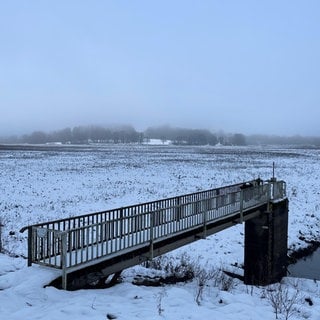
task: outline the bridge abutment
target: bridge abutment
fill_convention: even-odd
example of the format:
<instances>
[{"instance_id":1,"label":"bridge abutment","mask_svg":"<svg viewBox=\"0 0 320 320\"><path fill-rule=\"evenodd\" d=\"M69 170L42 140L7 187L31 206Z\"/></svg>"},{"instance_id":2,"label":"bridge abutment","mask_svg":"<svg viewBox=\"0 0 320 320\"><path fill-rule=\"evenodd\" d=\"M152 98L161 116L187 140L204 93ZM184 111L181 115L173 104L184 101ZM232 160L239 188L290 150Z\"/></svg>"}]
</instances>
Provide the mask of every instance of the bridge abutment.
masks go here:
<instances>
[{"instance_id":1,"label":"bridge abutment","mask_svg":"<svg viewBox=\"0 0 320 320\"><path fill-rule=\"evenodd\" d=\"M245 222L245 253L244 262L245 266L244 275L244 280L246 284L253 285L266 285L280 281L286 274L287 262L287 248L288 226L288 200L284 199L283 201L271 202L265 210L262 210L260 215Z\"/></svg>"}]
</instances>

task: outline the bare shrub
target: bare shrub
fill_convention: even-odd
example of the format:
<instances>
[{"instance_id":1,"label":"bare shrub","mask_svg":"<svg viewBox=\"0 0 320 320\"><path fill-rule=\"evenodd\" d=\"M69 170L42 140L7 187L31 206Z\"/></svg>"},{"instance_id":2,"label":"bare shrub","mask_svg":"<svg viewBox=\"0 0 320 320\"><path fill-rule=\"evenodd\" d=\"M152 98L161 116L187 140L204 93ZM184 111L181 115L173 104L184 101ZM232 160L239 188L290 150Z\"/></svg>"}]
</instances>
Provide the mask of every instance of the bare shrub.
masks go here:
<instances>
[{"instance_id":1,"label":"bare shrub","mask_svg":"<svg viewBox=\"0 0 320 320\"><path fill-rule=\"evenodd\" d=\"M203 294L206 287L208 288L210 281L214 287L218 287L221 290L225 291L229 291L233 288L234 284L234 279L225 274L222 268L211 268L207 266L201 266L198 264L194 264L194 277L196 281L197 285L196 297L195 299L198 305L200 305L203 298Z\"/></svg>"},{"instance_id":2,"label":"bare shrub","mask_svg":"<svg viewBox=\"0 0 320 320\"><path fill-rule=\"evenodd\" d=\"M158 270L163 270L163 266L167 264L168 262L168 258L165 256L161 256L157 257L152 259L153 260L148 260L142 263L142 267L143 265L146 269L147 268Z\"/></svg>"},{"instance_id":3,"label":"bare shrub","mask_svg":"<svg viewBox=\"0 0 320 320\"><path fill-rule=\"evenodd\" d=\"M216 273L217 271L213 269L209 269L202 267L198 264L194 266L194 275L196 282L197 286L196 295L195 299L197 304L200 305L203 298L203 293L205 288L208 284L208 282L216 277Z\"/></svg>"},{"instance_id":4,"label":"bare shrub","mask_svg":"<svg viewBox=\"0 0 320 320\"><path fill-rule=\"evenodd\" d=\"M221 270L220 271L220 289L224 291L231 291L231 290L234 286L234 279L232 277L228 276Z\"/></svg>"},{"instance_id":5,"label":"bare shrub","mask_svg":"<svg viewBox=\"0 0 320 320\"><path fill-rule=\"evenodd\" d=\"M213 280L213 286L218 287L220 290L225 291L231 291L234 286L234 278L228 275L224 270L225 269L222 265L220 268L215 269Z\"/></svg>"},{"instance_id":6,"label":"bare shrub","mask_svg":"<svg viewBox=\"0 0 320 320\"><path fill-rule=\"evenodd\" d=\"M160 317L164 311L163 304L163 298L167 296L167 293L165 289L164 288L156 295L155 296L157 304L157 308L158 314Z\"/></svg>"},{"instance_id":7,"label":"bare shrub","mask_svg":"<svg viewBox=\"0 0 320 320\"><path fill-rule=\"evenodd\" d=\"M219 290L229 291L234 287L234 279L225 274L222 267L218 268L214 268L207 265L201 265L199 259L193 261L187 253L183 253L180 257L175 258L168 256L160 256L155 258L144 265L146 267L158 270L164 271L167 275L166 279L161 279L161 283L175 283L176 280L183 279L183 281L194 279L196 283L196 289L195 300L198 305L200 305L203 298L204 291L210 284L221 289Z\"/></svg>"},{"instance_id":8,"label":"bare shrub","mask_svg":"<svg viewBox=\"0 0 320 320\"><path fill-rule=\"evenodd\" d=\"M280 283L275 285L270 286L266 291L266 298L270 303L276 315L277 320L279 314L283 314L286 320L288 320L291 316L295 314L299 311L297 307L301 302L301 298L298 289L289 290L288 286L284 286L284 285Z\"/></svg>"},{"instance_id":9,"label":"bare shrub","mask_svg":"<svg viewBox=\"0 0 320 320\"><path fill-rule=\"evenodd\" d=\"M297 197L297 192L298 194L297 189L296 187L292 187L291 192L292 197Z\"/></svg>"},{"instance_id":10,"label":"bare shrub","mask_svg":"<svg viewBox=\"0 0 320 320\"><path fill-rule=\"evenodd\" d=\"M160 256L153 259L144 264L145 267L150 268L157 270L164 271L167 275L167 277L171 277L174 279L187 279L189 280L194 278L194 264L189 256L185 252L183 254L175 259L175 258L167 256Z\"/></svg>"}]
</instances>

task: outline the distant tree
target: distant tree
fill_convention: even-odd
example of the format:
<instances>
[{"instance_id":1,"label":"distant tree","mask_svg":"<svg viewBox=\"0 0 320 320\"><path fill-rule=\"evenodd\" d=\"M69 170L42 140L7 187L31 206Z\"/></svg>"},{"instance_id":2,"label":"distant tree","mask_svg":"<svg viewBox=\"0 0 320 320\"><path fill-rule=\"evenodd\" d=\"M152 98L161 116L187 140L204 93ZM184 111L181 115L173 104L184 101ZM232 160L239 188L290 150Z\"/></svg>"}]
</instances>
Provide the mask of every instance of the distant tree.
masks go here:
<instances>
[{"instance_id":1,"label":"distant tree","mask_svg":"<svg viewBox=\"0 0 320 320\"><path fill-rule=\"evenodd\" d=\"M173 138L173 143L176 145L184 145L188 143L187 141L187 137L183 136L177 136L177 138L176 136L174 140Z\"/></svg>"},{"instance_id":2,"label":"distant tree","mask_svg":"<svg viewBox=\"0 0 320 320\"><path fill-rule=\"evenodd\" d=\"M90 132L89 137L92 141L97 142L108 142L111 138L111 130L103 127L95 126L91 126L90 128Z\"/></svg>"},{"instance_id":3,"label":"distant tree","mask_svg":"<svg viewBox=\"0 0 320 320\"><path fill-rule=\"evenodd\" d=\"M144 139L145 139L144 134L143 132L139 132L138 135L138 141L140 144L143 143Z\"/></svg>"},{"instance_id":4,"label":"distant tree","mask_svg":"<svg viewBox=\"0 0 320 320\"><path fill-rule=\"evenodd\" d=\"M216 145L218 143L218 139L216 135L212 134L211 133L208 137L208 144L211 145Z\"/></svg>"},{"instance_id":5,"label":"distant tree","mask_svg":"<svg viewBox=\"0 0 320 320\"><path fill-rule=\"evenodd\" d=\"M246 145L246 138L243 134L237 133L238 134L234 134L231 139L231 143L234 145L238 146L242 146Z\"/></svg>"},{"instance_id":6,"label":"distant tree","mask_svg":"<svg viewBox=\"0 0 320 320\"><path fill-rule=\"evenodd\" d=\"M193 145L204 145L208 144L207 142L207 138L205 132L201 130L193 130L188 133L188 144Z\"/></svg>"},{"instance_id":7,"label":"distant tree","mask_svg":"<svg viewBox=\"0 0 320 320\"><path fill-rule=\"evenodd\" d=\"M51 142L59 142L64 143L71 142L72 140L72 132L71 128L66 128L61 130L53 132L54 133L49 134L49 138Z\"/></svg>"},{"instance_id":8,"label":"distant tree","mask_svg":"<svg viewBox=\"0 0 320 320\"><path fill-rule=\"evenodd\" d=\"M174 128L167 126L163 126L161 127L150 127L145 131L145 135L151 138L155 139L159 139L163 141L166 140L171 140L175 144L182 145L180 144L199 145L205 145L209 144L213 145L217 143L217 137L208 130L198 129Z\"/></svg>"},{"instance_id":9,"label":"distant tree","mask_svg":"<svg viewBox=\"0 0 320 320\"><path fill-rule=\"evenodd\" d=\"M36 144L42 144L48 142L48 138L47 134L41 131L36 131L31 134L32 135L26 136L26 141L27 143Z\"/></svg>"},{"instance_id":10,"label":"distant tree","mask_svg":"<svg viewBox=\"0 0 320 320\"><path fill-rule=\"evenodd\" d=\"M72 142L75 143L87 143L89 138L89 131L87 127L79 126L78 127L74 127L72 130L72 138L73 136Z\"/></svg>"}]
</instances>

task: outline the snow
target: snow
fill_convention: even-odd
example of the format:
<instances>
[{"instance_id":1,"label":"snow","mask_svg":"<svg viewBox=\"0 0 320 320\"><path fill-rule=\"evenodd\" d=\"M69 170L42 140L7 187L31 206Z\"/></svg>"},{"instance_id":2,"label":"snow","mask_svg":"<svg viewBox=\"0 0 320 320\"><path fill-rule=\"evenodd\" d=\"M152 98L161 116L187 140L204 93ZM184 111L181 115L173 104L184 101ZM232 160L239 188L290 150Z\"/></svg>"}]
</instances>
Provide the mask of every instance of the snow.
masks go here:
<instances>
[{"instance_id":1,"label":"snow","mask_svg":"<svg viewBox=\"0 0 320 320\"><path fill-rule=\"evenodd\" d=\"M265 298L265 288L246 286L239 280L234 280L232 287L228 292L210 283L205 287L200 306L196 303L197 281L157 287L134 286L131 282L136 274L150 274L150 269L138 266L123 271L123 282L109 289L66 291L44 286L59 275L60 271L35 265L27 267L25 258L27 254L27 235L18 232L22 227L34 223L92 212L204 190L258 178L267 179L272 176L272 163L275 162L276 177L286 181L289 201L289 234L288 243L290 250L307 246L301 235L307 240L319 240L320 214L320 189L319 150L272 148L192 147L148 146L117 146L83 147L78 150L50 151L0 151L1 178L0 191L0 217L3 224L2 242L6 254L0 254L0 314L2 319L106 319L109 313L120 319L231 319L275 319L275 314L269 300ZM205 268L222 268L238 273L242 272L239 267L243 262L243 245L244 225L239 225L169 253L168 258L175 259L186 253ZM294 314L290 319L320 319L320 281L286 277L283 282L288 289L300 291L299 313ZM305 300L306 296L312 299L312 307Z\"/></svg>"},{"instance_id":2,"label":"snow","mask_svg":"<svg viewBox=\"0 0 320 320\"><path fill-rule=\"evenodd\" d=\"M143 144L148 145L168 145L172 144L172 141L171 140L161 139L147 139L147 140L143 142Z\"/></svg>"}]
</instances>

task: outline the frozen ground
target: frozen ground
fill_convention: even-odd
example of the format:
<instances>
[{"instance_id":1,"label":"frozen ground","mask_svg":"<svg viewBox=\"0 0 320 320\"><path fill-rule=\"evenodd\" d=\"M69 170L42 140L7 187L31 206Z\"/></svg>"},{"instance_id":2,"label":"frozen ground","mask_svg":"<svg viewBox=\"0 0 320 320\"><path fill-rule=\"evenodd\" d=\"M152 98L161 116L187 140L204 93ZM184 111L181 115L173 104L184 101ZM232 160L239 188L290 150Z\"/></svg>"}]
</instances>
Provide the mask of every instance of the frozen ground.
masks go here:
<instances>
[{"instance_id":1,"label":"frozen ground","mask_svg":"<svg viewBox=\"0 0 320 320\"><path fill-rule=\"evenodd\" d=\"M275 319L275 315L263 288L250 288L235 280L230 292L226 292L211 284L206 287L200 307L195 301L197 286L195 282L166 286L162 288L138 287L130 284L134 274L151 272L139 266L126 270L122 283L110 289L67 292L43 286L57 276L57 272L37 266L26 268L26 234L19 234L20 228L29 224L123 206L231 184L259 177L266 179L272 177L272 163L276 162L276 178L286 180L289 200L289 248L294 249L306 246L305 240L320 240L320 189L319 150L266 148L235 148L152 146L101 146L75 149L58 149L33 151L23 150L0 151L1 178L0 191L0 212L3 229L3 244L6 254L0 256L0 314L2 319L105 319L108 313L116 315L120 319L211 319L223 317L227 319ZM171 253L172 258L186 253L207 268L217 268L221 266L232 271L243 262L243 225L239 225ZM291 293L299 291L299 311L290 318L320 319L320 282L287 278L285 282ZM311 307L304 299L309 297L314 301Z\"/></svg>"}]
</instances>

